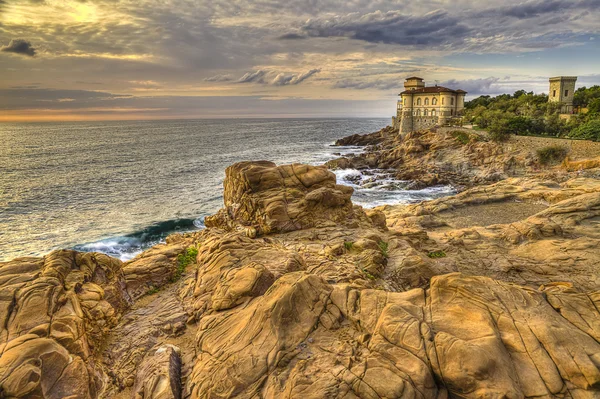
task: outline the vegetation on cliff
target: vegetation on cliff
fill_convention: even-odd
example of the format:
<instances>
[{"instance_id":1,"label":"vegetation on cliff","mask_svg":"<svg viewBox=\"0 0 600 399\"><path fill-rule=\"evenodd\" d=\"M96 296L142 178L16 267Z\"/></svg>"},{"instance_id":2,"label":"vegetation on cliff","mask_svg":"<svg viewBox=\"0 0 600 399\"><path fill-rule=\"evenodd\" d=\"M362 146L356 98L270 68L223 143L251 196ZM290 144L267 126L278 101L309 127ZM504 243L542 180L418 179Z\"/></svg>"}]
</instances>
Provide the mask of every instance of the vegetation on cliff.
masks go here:
<instances>
[{"instance_id":1,"label":"vegetation on cliff","mask_svg":"<svg viewBox=\"0 0 600 399\"><path fill-rule=\"evenodd\" d=\"M572 116L568 121L560 118L559 113L559 106L555 103L549 103L547 94L536 94L522 90L516 92L512 95L505 94L494 97L488 96L481 96L465 103L465 119L475 124L480 128L485 129L498 136L507 135L538 135L558 137L568 137L600 141L600 86L594 86L589 88L583 87L578 89L575 94L575 106L588 111Z\"/></svg>"}]
</instances>

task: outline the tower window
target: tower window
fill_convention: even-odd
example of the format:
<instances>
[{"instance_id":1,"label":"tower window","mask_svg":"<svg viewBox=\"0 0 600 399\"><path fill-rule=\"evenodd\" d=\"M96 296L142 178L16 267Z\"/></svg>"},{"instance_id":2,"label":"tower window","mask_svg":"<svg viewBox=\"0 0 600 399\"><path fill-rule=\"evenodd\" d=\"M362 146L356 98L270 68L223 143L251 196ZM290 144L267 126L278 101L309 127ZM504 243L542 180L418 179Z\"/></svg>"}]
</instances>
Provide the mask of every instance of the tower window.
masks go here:
<instances>
[{"instance_id":1,"label":"tower window","mask_svg":"<svg viewBox=\"0 0 600 399\"><path fill-rule=\"evenodd\" d=\"M451 105L454 105L454 98L451 98Z\"/></svg>"},{"instance_id":2,"label":"tower window","mask_svg":"<svg viewBox=\"0 0 600 399\"><path fill-rule=\"evenodd\" d=\"M556 97L556 90L554 90L553 93L553 97Z\"/></svg>"},{"instance_id":3,"label":"tower window","mask_svg":"<svg viewBox=\"0 0 600 399\"><path fill-rule=\"evenodd\" d=\"M569 93L569 90L565 90L565 97L568 97Z\"/></svg>"}]
</instances>

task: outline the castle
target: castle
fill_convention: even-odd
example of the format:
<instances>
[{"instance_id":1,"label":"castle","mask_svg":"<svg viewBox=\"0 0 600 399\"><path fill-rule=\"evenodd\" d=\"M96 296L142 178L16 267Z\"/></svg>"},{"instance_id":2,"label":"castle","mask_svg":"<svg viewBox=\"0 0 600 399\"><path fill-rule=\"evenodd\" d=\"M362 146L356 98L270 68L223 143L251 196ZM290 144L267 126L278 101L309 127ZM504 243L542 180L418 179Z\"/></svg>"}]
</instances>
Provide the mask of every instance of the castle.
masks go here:
<instances>
[{"instance_id":1,"label":"castle","mask_svg":"<svg viewBox=\"0 0 600 399\"><path fill-rule=\"evenodd\" d=\"M558 77L553 77L549 79L550 84L549 95L549 102L554 103L559 103L560 107L560 114L565 114L570 115L574 113L574 106L573 106L575 90L575 85L577 80L577 76L560 76Z\"/></svg>"},{"instance_id":2,"label":"castle","mask_svg":"<svg viewBox=\"0 0 600 399\"><path fill-rule=\"evenodd\" d=\"M464 108L464 100L467 92L463 90L456 90L436 85L434 86L426 87L423 79L418 77L411 77L406 79L404 85L405 91L400 93L401 99L397 105L397 116L392 118L392 127L399 129L399 133L406 133L436 126L443 126L455 118L460 117Z\"/></svg>"}]
</instances>

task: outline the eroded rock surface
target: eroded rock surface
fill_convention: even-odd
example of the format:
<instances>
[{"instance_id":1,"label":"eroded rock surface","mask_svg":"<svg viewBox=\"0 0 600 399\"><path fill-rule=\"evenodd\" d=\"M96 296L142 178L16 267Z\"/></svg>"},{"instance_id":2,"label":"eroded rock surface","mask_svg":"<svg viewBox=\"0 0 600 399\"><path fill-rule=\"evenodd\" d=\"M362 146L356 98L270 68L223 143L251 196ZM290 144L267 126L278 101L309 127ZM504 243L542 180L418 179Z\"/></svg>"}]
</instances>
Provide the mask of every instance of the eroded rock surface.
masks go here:
<instances>
[{"instance_id":1,"label":"eroded rock surface","mask_svg":"<svg viewBox=\"0 0 600 399\"><path fill-rule=\"evenodd\" d=\"M324 168L296 165L277 166L269 162L245 163L230 166L225 181L225 208L207 220L208 228L200 232L177 234L126 264L103 255L60 250L42 258L22 258L0 265L0 397L23 398L450 398L600 398L600 184L597 179L524 177L472 188L457 195L417 204L365 210L350 203L351 191L336 184L334 175ZM177 257L192 246L198 250L195 262L182 269Z\"/></svg>"}]
</instances>

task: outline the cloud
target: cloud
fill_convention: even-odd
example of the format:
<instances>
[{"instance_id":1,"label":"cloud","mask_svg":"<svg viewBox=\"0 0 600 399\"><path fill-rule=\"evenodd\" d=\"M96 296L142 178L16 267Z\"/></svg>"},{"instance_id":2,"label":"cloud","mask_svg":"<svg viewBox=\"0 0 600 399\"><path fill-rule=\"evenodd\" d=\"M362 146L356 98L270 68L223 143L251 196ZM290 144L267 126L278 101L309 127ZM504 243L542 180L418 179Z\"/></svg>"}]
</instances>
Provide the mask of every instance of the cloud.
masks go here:
<instances>
[{"instance_id":1,"label":"cloud","mask_svg":"<svg viewBox=\"0 0 600 399\"><path fill-rule=\"evenodd\" d=\"M236 83L253 83L277 86L297 85L303 82L312 76L320 72L320 69L312 69L303 73L288 74L275 72L277 71L260 70L248 72L238 79Z\"/></svg>"},{"instance_id":2,"label":"cloud","mask_svg":"<svg viewBox=\"0 0 600 399\"><path fill-rule=\"evenodd\" d=\"M306 36L295 33L286 33L288 34L284 34L278 37L279 40L300 40L308 38Z\"/></svg>"},{"instance_id":3,"label":"cloud","mask_svg":"<svg viewBox=\"0 0 600 399\"><path fill-rule=\"evenodd\" d=\"M365 80L349 79L343 79L336 82L333 86L333 88L351 89L363 90L368 89L384 90L388 90L403 87L403 80L400 78L390 78L388 79L378 79L370 81Z\"/></svg>"},{"instance_id":4,"label":"cloud","mask_svg":"<svg viewBox=\"0 0 600 399\"><path fill-rule=\"evenodd\" d=\"M32 47L31 43L25 40L21 39L12 39L8 45L0 47L0 51L5 52L23 55L25 56L34 57L36 53L36 49Z\"/></svg>"},{"instance_id":5,"label":"cloud","mask_svg":"<svg viewBox=\"0 0 600 399\"><path fill-rule=\"evenodd\" d=\"M234 78L230 75L228 74L226 75L221 74L213 76L203 79L203 81L208 82L226 82L234 80L232 79Z\"/></svg>"},{"instance_id":6,"label":"cloud","mask_svg":"<svg viewBox=\"0 0 600 399\"><path fill-rule=\"evenodd\" d=\"M452 79L441 83L440 85L446 87L453 89L461 89L467 91L471 95L504 93L505 92L499 84L500 78L494 77L488 77L488 78L461 80Z\"/></svg>"},{"instance_id":7,"label":"cloud","mask_svg":"<svg viewBox=\"0 0 600 399\"><path fill-rule=\"evenodd\" d=\"M451 42L460 42L469 34L470 29L461 22L461 18L454 16L443 10L437 10L421 15L406 15L401 11L375 12L366 14L352 13L339 17L324 19L310 19L301 28L303 33L311 37L345 37L375 43L395 44L413 46L440 45Z\"/></svg>"},{"instance_id":8,"label":"cloud","mask_svg":"<svg viewBox=\"0 0 600 399\"><path fill-rule=\"evenodd\" d=\"M278 86L291 85L296 85L301 83L312 76L320 72L320 69L312 69L304 73L288 75L281 73L276 76L272 81L271 84Z\"/></svg>"}]
</instances>

